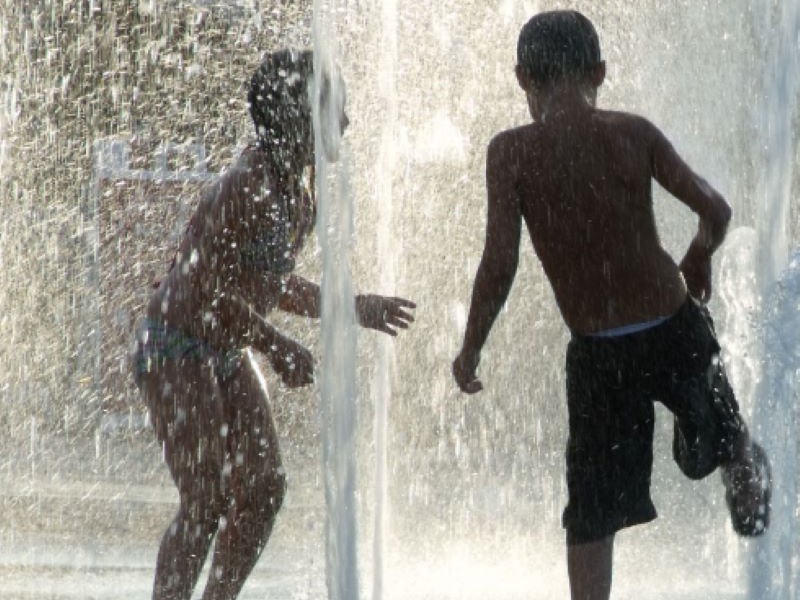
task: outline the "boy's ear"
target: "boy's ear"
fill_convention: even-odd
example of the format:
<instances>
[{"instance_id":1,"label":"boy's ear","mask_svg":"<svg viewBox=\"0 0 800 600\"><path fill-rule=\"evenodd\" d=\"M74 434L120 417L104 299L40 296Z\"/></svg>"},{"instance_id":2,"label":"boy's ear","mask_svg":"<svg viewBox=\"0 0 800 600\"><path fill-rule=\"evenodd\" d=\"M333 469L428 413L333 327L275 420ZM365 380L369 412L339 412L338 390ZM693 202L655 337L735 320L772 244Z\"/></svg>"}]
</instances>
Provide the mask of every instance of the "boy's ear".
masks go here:
<instances>
[{"instance_id":1,"label":"boy's ear","mask_svg":"<svg viewBox=\"0 0 800 600\"><path fill-rule=\"evenodd\" d=\"M591 75L591 83L595 88L599 88L603 83L605 79L606 75L606 61L601 61L595 68Z\"/></svg>"},{"instance_id":2,"label":"boy's ear","mask_svg":"<svg viewBox=\"0 0 800 600\"><path fill-rule=\"evenodd\" d=\"M531 79L520 64L515 65L515 72L517 80L519 85L526 93L530 90L531 84Z\"/></svg>"}]
</instances>

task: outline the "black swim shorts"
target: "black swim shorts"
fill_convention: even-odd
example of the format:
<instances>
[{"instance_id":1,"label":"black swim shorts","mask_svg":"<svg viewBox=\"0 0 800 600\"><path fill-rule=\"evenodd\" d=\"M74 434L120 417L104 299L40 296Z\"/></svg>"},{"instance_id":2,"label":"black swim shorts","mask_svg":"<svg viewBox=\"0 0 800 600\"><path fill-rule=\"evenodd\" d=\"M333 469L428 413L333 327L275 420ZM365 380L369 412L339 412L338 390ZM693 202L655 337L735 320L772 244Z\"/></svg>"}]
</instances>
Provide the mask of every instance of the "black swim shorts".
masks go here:
<instances>
[{"instance_id":1,"label":"black swim shorts","mask_svg":"<svg viewBox=\"0 0 800 600\"><path fill-rule=\"evenodd\" d=\"M569 545L599 540L623 528L653 520L658 515L649 495L653 456L654 401L661 401L675 416L673 456L683 472L694 480L704 477L732 458L737 437L744 431L744 424L719 356L720 347L707 309L689 297L676 314L654 328L618 337L573 336L568 346L566 362L569 433L566 455L569 499L562 517Z\"/></svg>"}]
</instances>

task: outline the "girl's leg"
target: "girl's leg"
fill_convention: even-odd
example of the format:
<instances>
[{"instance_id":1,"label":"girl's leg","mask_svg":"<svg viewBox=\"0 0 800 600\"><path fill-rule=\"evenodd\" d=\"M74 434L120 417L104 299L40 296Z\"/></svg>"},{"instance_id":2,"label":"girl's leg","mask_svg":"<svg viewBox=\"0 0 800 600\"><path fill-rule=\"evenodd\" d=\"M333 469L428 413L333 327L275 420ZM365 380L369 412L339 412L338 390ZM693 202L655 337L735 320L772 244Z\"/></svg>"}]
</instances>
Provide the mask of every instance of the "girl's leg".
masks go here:
<instances>
[{"instance_id":1,"label":"girl's leg","mask_svg":"<svg viewBox=\"0 0 800 600\"><path fill-rule=\"evenodd\" d=\"M268 404L267 392L249 352L236 375L221 385L225 399L228 429L226 462L225 469L230 473L226 488L227 510L220 522L212 560L211 573L203 596L205 600L231 600L236 598L266 544L285 493L285 476L283 471L276 432Z\"/></svg>"},{"instance_id":2,"label":"girl's leg","mask_svg":"<svg viewBox=\"0 0 800 600\"><path fill-rule=\"evenodd\" d=\"M188 600L195 586L212 541L223 506L221 491L222 464L221 417L221 402L211 368L200 361L183 361L178 364L170 362L157 371L144 375L142 385L156 434L163 447L165 460L179 491L180 505L176 515L162 537L157 560L153 593L154 600Z\"/></svg>"}]
</instances>

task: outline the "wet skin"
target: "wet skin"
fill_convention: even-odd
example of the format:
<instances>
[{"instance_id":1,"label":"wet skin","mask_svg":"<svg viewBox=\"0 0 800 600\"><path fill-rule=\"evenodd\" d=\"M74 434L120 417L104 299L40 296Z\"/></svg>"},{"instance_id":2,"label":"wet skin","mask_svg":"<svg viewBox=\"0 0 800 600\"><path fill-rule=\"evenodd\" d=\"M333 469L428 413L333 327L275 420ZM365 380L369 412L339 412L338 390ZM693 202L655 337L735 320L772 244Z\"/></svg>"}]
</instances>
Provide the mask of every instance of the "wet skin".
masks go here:
<instances>
[{"instance_id":1,"label":"wet skin","mask_svg":"<svg viewBox=\"0 0 800 600\"><path fill-rule=\"evenodd\" d=\"M245 149L236 163L205 191L178 248L173 266L152 295L146 311L148 318L202 340L217 351L239 351L242 357L240 369L224 378L208 360L193 358L171 360L141 376L141 387L157 437L181 498L178 511L162 539L157 562L153 599L189 599L215 536L211 573L202 598L209 600L235 599L266 543L285 494L286 483L276 433L264 386L249 349L263 354L287 387L299 387L314 381L314 360L309 350L276 329L265 319L274 308L315 319L320 316L320 286L290 272L272 274L243 259L243 251L253 240L277 227L287 226L293 233L292 253L299 252L313 227L315 205L302 179L304 168L314 163L310 121L297 126L298 137L282 158L297 167L287 172L285 163L254 145ZM403 298L366 294L353 298L358 324L394 336L412 322L414 303ZM290 222L278 222L274 208L276 198L288 199L293 212Z\"/></svg>"},{"instance_id":2,"label":"wet skin","mask_svg":"<svg viewBox=\"0 0 800 600\"><path fill-rule=\"evenodd\" d=\"M486 171L488 210L485 246L474 283L471 305L462 348L451 367L460 390L474 395L484 387L476 373L482 347L508 295L516 273L523 221L550 284L565 324L575 335L584 335L674 315L689 294L706 303L711 295L711 256L723 241L732 212L726 202L707 182L691 170L660 131L643 117L594 108L595 91L605 77L605 63L601 63L586 79L560 81L539 89L518 66L517 75L534 123L497 134L488 147ZM567 558L572 599L606 600L610 597L614 534L593 542L568 545ZM698 230L681 262L677 265L660 244L653 213L651 187L653 179L700 217ZM752 476L754 469L749 433L744 429L738 437L732 461L721 466L730 481L740 472L745 473L733 490L739 512L752 515L761 497L761 481Z\"/></svg>"},{"instance_id":3,"label":"wet skin","mask_svg":"<svg viewBox=\"0 0 800 600\"><path fill-rule=\"evenodd\" d=\"M598 109L586 98L592 94L571 84L539 91L519 72L520 84L525 91L534 123L497 134L488 147L486 170L488 205L486 242L474 284L472 302L462 350L452 368L462 391L474 392L482 388L475 375L481 349L515 277L523 221L554 294L565 324L576 334L588 334L674 314L686 298L687 290L705 302L711 295L711 256L723 239L731 213L726 200L684 162L660 131L643 117ZM679 266L660 245L654 217L651 188L654 179L699 216L699 230ZM595 75L596 81L603 82L604 68Z\"/></svg>"}]
</instances>

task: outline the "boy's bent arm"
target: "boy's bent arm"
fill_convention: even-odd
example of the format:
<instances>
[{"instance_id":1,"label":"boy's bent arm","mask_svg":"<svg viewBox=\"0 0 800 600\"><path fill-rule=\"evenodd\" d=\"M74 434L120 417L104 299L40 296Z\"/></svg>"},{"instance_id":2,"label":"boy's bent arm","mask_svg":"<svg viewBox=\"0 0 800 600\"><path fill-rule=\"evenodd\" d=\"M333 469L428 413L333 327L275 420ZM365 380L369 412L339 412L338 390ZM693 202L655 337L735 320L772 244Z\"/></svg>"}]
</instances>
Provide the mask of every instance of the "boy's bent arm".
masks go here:
<instances>
[{"instance_id":1,"label":"boy's bent arm","mask_svg":"<svg viewBox=\"0 0 800 600\"><path fill-rule=\"evenodd\" d=\"M732 213L730 206L721 195L704 179L695 173L681 158L659 130L653 127L652 168L654 178L670 193L699 215L698 230L680 264L681 269L691 294L702 301L707 301L711 295L711 257L724 240Z\"/></svg>"},{"instance_id":2,"label":"boy's bent arm","mask_svg":"<svg viewBox=\"0 0 800 600\"><path fill-rule=\"evenodd\" d=\"M475 374L481 351L495 320L507 298L513 282L518 264L522 217L518 198L514 188L513 165L506 140L496 137L488 147L486 171L488 205L485 244L481 260L474 281L471 303L462 349L453 366L453 373L460 388L465 392L474 393L483 388Z\"/></svg>"}]
</instances>

